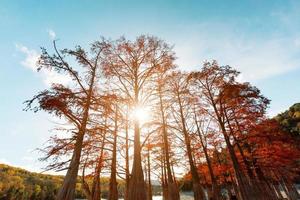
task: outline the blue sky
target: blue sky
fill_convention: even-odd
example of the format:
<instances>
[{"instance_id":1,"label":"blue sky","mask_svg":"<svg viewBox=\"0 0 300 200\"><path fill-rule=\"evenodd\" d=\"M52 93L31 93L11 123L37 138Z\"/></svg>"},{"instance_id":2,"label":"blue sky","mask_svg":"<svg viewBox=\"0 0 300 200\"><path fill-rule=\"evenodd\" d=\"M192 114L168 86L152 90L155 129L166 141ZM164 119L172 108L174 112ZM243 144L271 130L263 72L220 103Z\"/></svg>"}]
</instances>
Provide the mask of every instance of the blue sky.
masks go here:
<instances>
[{"instance_id":1,"label":"blue sky","mask_svg":"<svg viewBox=\"0 0 300 200\"><path fill-rule=\"evenodd\" d=\"M49 83L55 81L65 81L64 77L48 72L36 73L33 64L39 54L40 46L50 47L52 38L59 39L59 47L73 47L77 44L84 46L103 36L114 39L123 35L129 38L133 38L141 34L149 34L157 36L174 45L174 49L178 55L177 64L184 70L198 69L205 60L216 59L221 64L228 64L242 72L241 79L250 82L260 88L263 94L272 100L268 114L273 115L286 109L294 103L300 101L300 2L285 0L240 0L169 0L135 1L97 0L68 1L22 0L18 1L6 0L0 0L0 75L1 94L0 117L0 161L32 170L39 171L44 164L37 161L39 155L33 150L43 145L51 134L50 130L53 126L53 121L47 114L26 112L22 111L24 107L23 102L40 90L48 87Z\"/></svg>"}]
</instances>

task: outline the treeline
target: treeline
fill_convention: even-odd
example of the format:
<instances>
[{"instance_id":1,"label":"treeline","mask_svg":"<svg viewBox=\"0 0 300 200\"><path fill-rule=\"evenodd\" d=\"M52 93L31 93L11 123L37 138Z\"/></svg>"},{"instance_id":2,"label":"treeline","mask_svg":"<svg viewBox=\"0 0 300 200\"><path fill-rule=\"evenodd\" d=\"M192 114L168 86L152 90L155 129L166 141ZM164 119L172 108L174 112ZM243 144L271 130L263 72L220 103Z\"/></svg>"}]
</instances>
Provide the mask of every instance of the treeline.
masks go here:
<instances>
[{"instance_id":1,"label":"treeline","mask_svg":"<svg viewBox=\"0 0 300 200\"><path fill-rule=\"evenodd\" d=\"M0 200L54 200L59 189L63 181L64 176L44 174L32 172L25 170L21 168L14 167L4 164L0 164ZM100 183L102 190L101 198L107 198L109 193L109 177L102 177ZM82 189L81 177L78 177L76 185L75 196L76 199L85 199L86 197ZM123 180L118 180L119 196L121 199L125 188L125 184ZM158 196L161 192L161 187L155 184L153 194ZM87 182L91 182L88 177Z\"/></svg>"},{"instance_id":2,"label":"treeline","mask_svg":"<svg viewBox=\"0 0 300 200\"><path fill-rule=\"evenodd\" d=\"M0 164L0 200L43 200L41 199L49 200L54 200L57 192L63 181L63 176L46 175L38 173L34 173L23 169L9 166L4 164ZM78 182L76 188L75 194L76 198L83 198L84 195L81 189L80 182Z\"/></svg>"},{"instance_id":3,"label":"treeline","mask_svg":"<svg viewBox=\"0 0 300 200\"><path fill-rule=\"evenodd\" d=\"M173 200L180 199L179 190L178 171L184 169L189 172L185 177L191 181L195 200L205 200L207 192L210 199L216 200L235 197L241 200L274 200L283 198L281 191L283 189L289 200L296 200L299 196L293 184L299 172L299 160L300 156L299 135L293 134L288 129L282 129L282 123L266 117L266 113L270 100L263 96L259 89L247 82L237 81L239 72L229 66L219 65L216 61L206 62L198 70L191 72L181 72L175 64L176 54L167 43L153 36L140 36L132 41L122 38L115 40L102 39L91 44L88 51L79 46L74 49L58 49L55 40L53 53L43 48L38 64L38 70L53 70L71 78L68 84L54 84L27 101L26 110L44 111L59 118L66 126L57 127L58 134L51 137L47 146L42 149L45 155L42 159L51 162L47 169L68 170L57 195L58 200L73 200L79 172L82 189L89 200L99 200L103 191L100 183L103 177L110 176L108 200L117 200L120 193L117 178L122 179L126 186L121 193L126 200L152 199L153 191L152 180L160 180L164 199ZM145 118L148 109L149 119ZM298 114L292 116L297 118Z\"/></svg>"}]
</instances>

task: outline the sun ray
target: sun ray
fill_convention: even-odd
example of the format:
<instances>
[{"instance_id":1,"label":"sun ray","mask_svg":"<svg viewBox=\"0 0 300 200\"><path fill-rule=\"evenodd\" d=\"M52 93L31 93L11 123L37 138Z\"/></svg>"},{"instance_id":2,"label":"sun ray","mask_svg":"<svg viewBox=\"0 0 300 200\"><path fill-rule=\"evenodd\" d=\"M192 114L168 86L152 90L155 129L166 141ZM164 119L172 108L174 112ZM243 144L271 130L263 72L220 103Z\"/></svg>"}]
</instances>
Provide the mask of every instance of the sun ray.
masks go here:
<instances>
[{"instance_id":1,"label":"sun ray","mask_svg":"<svg viewBox=\"0 0 300 200\"><path fill-rule=\"evenodd\" d=\"M132 111L131 115L134 120L138 120L139 122L139 123L143 124L149 120L149 109L146 107L139 106L135 107Z\"/></svg>"}]
</instances>

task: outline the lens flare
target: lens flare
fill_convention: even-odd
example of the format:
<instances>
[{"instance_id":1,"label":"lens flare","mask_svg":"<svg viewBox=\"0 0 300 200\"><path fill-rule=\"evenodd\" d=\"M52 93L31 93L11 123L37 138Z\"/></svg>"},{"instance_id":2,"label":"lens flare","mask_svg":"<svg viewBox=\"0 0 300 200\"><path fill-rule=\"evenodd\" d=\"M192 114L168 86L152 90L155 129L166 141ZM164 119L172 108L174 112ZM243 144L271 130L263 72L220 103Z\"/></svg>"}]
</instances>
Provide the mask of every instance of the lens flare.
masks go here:
<instances>
[{"instance_id":1,"label":"lens flare","mask_svg":"<svg viewBox=\"0 0 300 200\"><path fill-rule=\"evenodd\" d=\"M149 112L147 108L143 107L137 107L132 110L132 115L133 119L138 120L140 123L144 123L149 120Z\"/></svg>"}]
</instances>

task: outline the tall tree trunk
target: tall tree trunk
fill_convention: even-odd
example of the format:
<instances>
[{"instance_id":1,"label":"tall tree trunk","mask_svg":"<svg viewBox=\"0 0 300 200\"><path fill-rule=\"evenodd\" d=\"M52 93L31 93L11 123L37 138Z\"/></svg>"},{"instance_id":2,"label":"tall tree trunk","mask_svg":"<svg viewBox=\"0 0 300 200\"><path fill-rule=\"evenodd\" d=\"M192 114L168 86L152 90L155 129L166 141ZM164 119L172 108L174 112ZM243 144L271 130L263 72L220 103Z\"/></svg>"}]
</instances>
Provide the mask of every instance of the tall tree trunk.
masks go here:
<instances>
[{"instance_id":1,"label":"tall tree trunk","mask_svg":"<svg viewBox=\"0 0 300 200\"><path fill-rule=\"evenodd\" d=\"M162 168L162 184L163 194L163 198L164 200L168 200L168 194L169 196L168 188L168 184L167 180L166 169L165 154L164 147L162 147L162 166L161 164Z\"/></svg>"},{"instance_id":2,"label":"tall tree trunk","mask_svg":"<svg viewBox=\"0 0 300 200\"><path fill-rule=\"evenodd\" d=\"M278 198L274 189L265 178L265 177L262 173L258 174L257 173L257 167L254 167L254 161L253 157L250 162L245 155L243 149L240 144L234 133L228 118L227 114L225 112L225 116L229 127L236 145L237 145L239 151L241 155L243 161L246 167L247 173L249 177L249 182L251 186L253 191L252 193L256 195L256 198L274 200ZM238 130L241 135L242 133L242 129L241 131L240 125L234 113L234 120ZM251 153L250 147L246 145L246 150L248 150L248 153ZM256 178L251 166L254 168L257 175L258 179Z\"/></svg>"},{"instance_id":3,"label":"tall tree trunk","mask_svg":"<svg viewBox=\"0 0 300 200\"><path fill-rule=\"evenodd\" d=\"M85 195L88 200L93 200L91 191L88 184L85 180L85 174L86 164L87 164L85 161L82 171L82 179L81 177L82 183L81 187Z\"/></svg>"},{"instance_id":4,"label":"tall tree trunk","mask_svg":"<svg viewBox=\"0 0 300 200\"><path fill-rule=\"evenodd\" d=\"M82 146L84 134L81 131L77 136L72 158L66 175L64 179L63 184L60 190L59 191L57 198L57 200L73 200L75 197L75 191L77 179L78 171L80 162Z\"/></svg>"},{"instance_id":5,"label":"tall tree trunk","mask_svg":"<svg viewBox=\"0 0 300 200\"><path fill-rule=\"evenodd\" d=\"M239 196L241 200L251 200L250 197L251 195L248 188L249 188L249 185L247 180L245 176L241 170L232 145L231 144L228 136L226 135L224 135L225 140L232 162L234 170L236 181L239 192L238 196Z\"/></svg>"},{"instance_id":6,"label":"tall tree trunk","mask_svg":"<svg viewBox=\"0 0 300 200\"><path fill-rule=\"evenodd\" d=\"M184 137L187 153L190 167L192 178L193 187L194 197L195 200L204 200L205 198L205 196L203 188L201 184L200 183L200 178L196 167L193 159L191 146L190 139L186 126L185 118L184 117L182 104L180 96L179 91L177 91L177 99L179 108L180 116L181 120L182 130Z\"/></svg>"},{"instance_id":7,"label":"tall tree trunk","mask_svg":"<svg viewBox=\"0 0 300 200\"><path fill-rule=\"evenodd\" d=\"M259 166L255 166L255 170L259 181L254 183L259 186L262 191L262 197L264 197L264 199L274 200L278 199L277 195L276 194L276 190L274 190L273 186L272 188L265 176L263 172Z\"/></svg>"},{"instance_id":8,"label":"tall tree trunk","mask_svg":"<svg viewBox=\"0 0 300 200\"><path fill-rule=\"evenodd\" d=\"M142 200L147 198L146 184L145 184L144 180L144 176L142 166L141 154L140 133L140 128L139 119L135 119L134 122L134 150L132 171L129 186L129 191L128 198L131 200ZM135 76L134 81L134 93L135 97L134 102L134 106L138 106L139 104L139 88L138 77L138 73L139 72L135 71L134 76Z\"/></svg>"},{"instance_id":9,"label":"tall tree trunk","mask_svg":"<svg viewBox=\"0 0 300 200\"><path fill-rule=\"evenodd\" d=\"M125 131L125 160L126 158L125 165L125 177L126 175L125 179L126 183L125 184L125 191L124 200L129 200L128 196L129 190L129 181L130 177L129 170L129 146L128 129L128 111L126 114Z\"/></svg>"},{"instance_id":10,"label":"tall tree trunk","mask_svg":"<svg viewBox=\"0 0 300 200\"><path fill-rule=\"evenodd\" d=\"M283 196L280 189L280 183L278 182L273 182L272 184L274 188L274 189L276 192L278 199L283 199Z\"/></svg>"},{"instance_id":11,"label":"tall tree trunk","mask_svg":"<svg viewBox=\"0 0 300 200\"><path fill-rule=\"evenodd\" d=\"M233 196L232 191L234 191L236 196L238 193L238 192L235 185L234 181L230 172L231 171L227 171L227 172L223 172L222 175L224 179L225 183L225 187L228 192L228 193L230 200L232 196ZM219 154L219 152L217 150L216 146L214 146L214 150L216 155L218 164L221 166L222 164ZM230 181L227 180L227 173L229 174ZM231 181L231 185L230 183Z\"/></svg>"},{"instance_id":12,"label":"tall tree trunk","mask_svg":"<svg viewBox=\"0 0 300 200\"><path fill-rule=\"evenodd\" d=\"M135 121L134 128L134 155L133 166L129 186L129 194L128 196L130 200L140 200L145 199L147 198L146 191L146 186L144 180L144 176L141 161L141 153L140 136L140 132L139 123L136 119Z\"/></svg>"},{"instance_id":13,"label":"tall tree trunk","mask_svg":"<svg viewBox=\"0 0 300 200\"><path fill-rule=\"evenodd\" d=\"M158 90L160 103L160 107L162 124L163 143L164 145L164 152L166 164L167 177L168 191L168 200L178 200L180 199L178 187L176 182L172 175L171 167L170 162L169 142L167 130L166 126L165 113L164 103L163 102L161 88L162 87L158 86Z\"/></svg>"},{"instance_id":14,"label":"tall tree trunk","mask_svg":"<svg viewBox=\"0 0 300 200\"><path fill-rule=\"evenodd\" d=\"M150 157L150 148L148 145L147 159L147 163L148 167L147 165L148 173L148 191L147 195L148 193L148 198L146 199L151 200L152 200L152 189L151 176L151 172Z\"/></svg>"},{"instance_id":15,"label":"tall tree trunk","mask_svg":"<svg viewBox=\"0 0 300 200\"><path fill-rule=\"evenodd\" d=\"M93 200L97 200L101 198L101 189L100 178L100 174L102 170L103 157L105 144L106 135L106 131L103 136L101 148L100 152L100 156L98 160L97 166L95 172L93 180L92 192L92 196Z\"/></svg>"},{"instance_id":16,"label":"tall tree trunk","mask_svg":"<svg viewBox=\"0 0 300 200\"><path fill-rule=\"evenodd\" d=\"M85 165L82 172L82 186L84 191L86 195L88 200L99 200L101 196L101 195L100 174L102 169L103 157L104 148L105 144L106 133L105 131L101 142L101 148L99 156L97 159L97 161L94 172L92 186L91 191L88 184L85 180Z\"/></svg>"},{"instance_id":17,"label":"tall tree trunk","mask_svg":"<svg viewBox=\"0 0 300 200\"><path fill-rule=\"evenodd\" d=\"M294 186L291 181L289 181L286 177L282 176L282 182L285 188L286 188L286 192L289 199L290 200L298 200L300 197L300 196L298 192Z\"/></svg>"},{"instance_id":18,"label":"tall tree trunk","mask_svg":"<svg viewBox=\"0 0 300 200\"><path fill-rule=\"evenodd\" d=\"M174 165L172 161L171 164L172 173L173 177L175 183L176 182L177 185L176 175L175 177Z\"/></svg>"},{"instance_id":19,"label":"tall tree trunk","mask_svg":"<svg viewBox=\"0 0 300 200\"><path fill-rule=\"evenodd\" d=\"M73 200L75 196L75 191L80 161L83 141L86 130L87 125L89 116L89 112L93 90L95 79L96 73L96 69L97 65L93 69L91 76L91 79L89 84L89 88L87 92L86 102L85 102L82 120L81 121L81 125L77 134L76 139L75 145L71 161L66 175L63 182L62 186L57 195L57 200Z\"/></svg>"},{"instance_id":20,"label":"tall tree trunk","mask_svg":"<svg viewBox=\"0 0 300 200\"><path fill-rule=\"evenodd\" d=\"M197 129L198 135L200 139L201 144L205 157L208 167L210 176L211 178L212 184L211 193L212 191L212 196L214 200L218 200L220 195L219 187L218 186L213 170L212 165L210 159L208 155L207 147L203 140L202 134L200 128L198 124L196 113L195 114L195 122Z\"/></svg>"},{"instance_id":21,"label":"tall tree trunk","mask_svg":"<svg viewBox=\"0 0 300 200\"><path fill-rule=\"evenodd\" d=\"M229 130L238 148L239 153L240 152L242 159L243 162L246 167L246 172L247 170L248 177L244 175L243 177L244 181L244 184L247 185L248 189L246 191L247 193L252 195L253 198L258 199L265 199L264 196L267 196L263 194L261 190L260 183L257 182L254 176L254 174L252 170L251 171L250 163L246 158L244 154L243 150L239 143L239 142L235 136L235 134L230 122L226 111L224 111L224 116L227 122L227 124L229 128ZM232 148L234 149L233 145Z\"/></svg>"},{"instance_id":22,"label":"tall tree trunk","mask_svg":"<svg viewBox=\"0 0 300 200\"><path fill-rule=\"evenodd\" d=\"M230 180L232 184L232 188L236 197L240 196L239 195L239 189L237 188L236 179L235 181L231 172L229 172L230 178ZM233 197L232 193L231 194Z\"/></svg>"},{"instance_id":23,"label":"tall tree trunk","mask_svg":"<svg viewBox=\"0 0 300 200\"><path fill-rule=\"evenodd\" d=\"M239 165L237 158L235 154L234 149L231 143L225 127L225 123L222 119L221 115L218 110L214 99L209 90L209 95L211 102L213 108L220 128L224 137L225 141L233 166L235 177L236 182L238 189L238 196L240 200L251 200L250 195L251 197L251 192L249 191L250 185L249 187L248 181L246 177L243 173ZM225 112L227 111L222 111Z\"/></svg>"},{"instance_id":24,"label":"tall tree trunk","mask_svg":"<svg viewBox=\"0 0 300 200\"><path fill-rule=\"evenodd\" d=\"M118 121L118 109L116 105L115 115L115 119L114 120L115 124L113 138L114 136L113 143L112 159L111 168L110 184L109 189L109 200L118 200L118 193L116 175L117 175L116 166L116 161L117 141Z\"/></svg>"}]
</instances>

